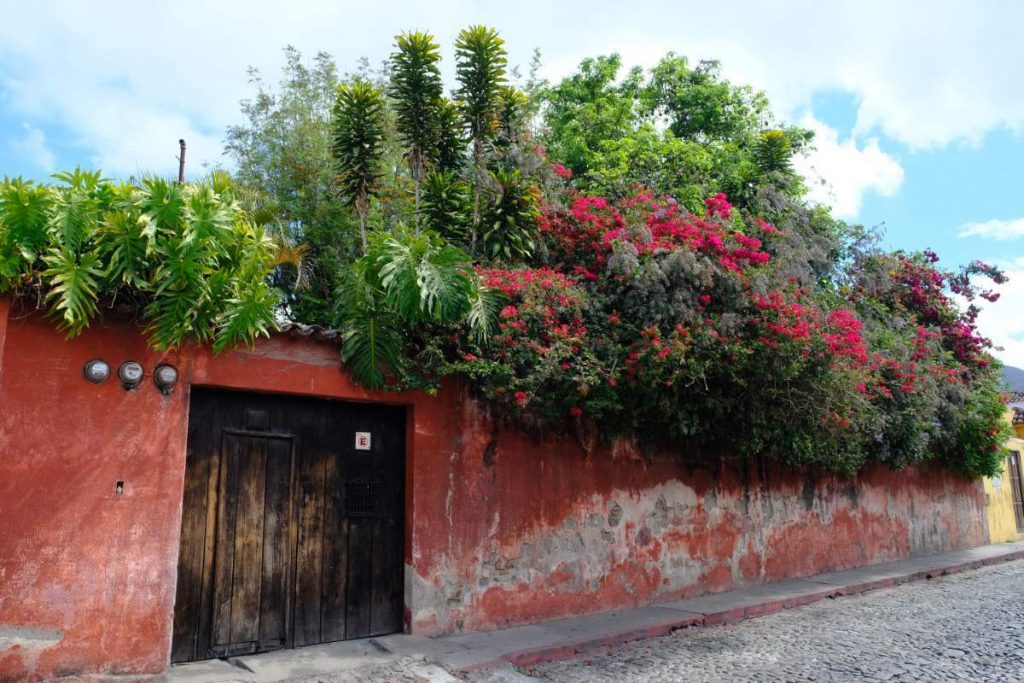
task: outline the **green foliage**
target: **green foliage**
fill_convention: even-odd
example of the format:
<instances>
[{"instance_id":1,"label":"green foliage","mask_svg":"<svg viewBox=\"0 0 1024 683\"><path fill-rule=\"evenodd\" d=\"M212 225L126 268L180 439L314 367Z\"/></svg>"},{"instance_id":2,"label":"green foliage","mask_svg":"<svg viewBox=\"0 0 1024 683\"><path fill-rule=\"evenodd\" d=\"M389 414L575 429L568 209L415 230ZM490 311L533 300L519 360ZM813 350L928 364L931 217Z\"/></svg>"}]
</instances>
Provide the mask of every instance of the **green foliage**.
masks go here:
<instances>
[{"instance_id":1,"label":"green foliage","mask_svg":"<svg viewBox=\"0 0 1024 683\"><path fill-rule=\"evenodd\" d=\"M792 171L791 160L810 142L811 132L796 128L782 128L773 123L765 96L746 87L736 87L721 77L717 62L702 62L692 68L686 59L669 53L647 74L635 67L620 78L621 59L616 55L583 60L578 71L558 84L540 88L545 132L543 141L550 154L572 170L576 186L589 193L620 197L630 195L638 184L659 193L674 196L693 211L699 211L704 197L724 192L733 203L777 222L786 210L779 211L781 205L789 205L803 193L803 185Z\"/></svg>"},{"instance_id":2,"label":"green foliage","mask_svg":"<svg viewBox=\"0 0 1024 683\"><path fill-rule=\"evenodd\" d=\"M642 87L642 72L635 68L620 80L621 58L617 55L583 59L578 72L564 79L557 85L539 89L539 96L544 104L544 125L548 132L543 139L549 154L572 170L576 177L586 177L592 172L596 154L600 153L607 142L621 139L632 133L638 121L639 98Z\"/></svg>"},{"instance_id":3,"label":"green foliage","mask_svg":"<svg viewBox=\"0 0 1024 683\"><path fill-rule=\"evenodd\" d=\"M768 102L764 95L744 86L734 86L720 76L720 64L716 61L702 61L695 67L691 68L686 58L669 53L651 71L650 79L643 92L647 112L667 116L670 131L678 138L703 142L736 140L757 129L768 113Z\"/></svg>"},{"instance_id":4,"label":"green foliage","mask_svg":"<svg viewBox=\"0 0 1024 683\"><path fill-rule=\"evenodd\" d=\"M462 133L462 123L463 117L461 109L458 103L443 99L439 104L436 112L438 129L435 147L432 151L431 161L434 168L440 172L452 171L456 172L461 171L465 163L466 141Z\"/></svg>"},{"instance_id":5,"label":"green foliage","mask_svg":"<svg viewBox=\"0 0 1024 683\"><path fill-rule=\"evenodd\" d=\"M351 267L346 276L344 288L339 293L338 324L343 331L342 359L357 381L368 388L377 389L385 385L388 374L401 378L404 368L404 355L417 330L426 325L444 328L466 323L474 334L483 335L493 327L493 316L496 308L495 295L483 290L466 254L428 230L418 234L402 229L394 233L376 232L372 237L368 254Z\"/></svg>"},{"instance_id":6,"label":"green foliage","mask_svg":"<svg viewBox=\"0 0 1024 683\"><path fill-rule=\"evenodd\" d=\"M950 415L950 431L953 436L942 443L941 456L947 466L965 476L973 478L981 476L993 477L998 475L1007 454L1005 444L1014 434L1005 419L1006 406L1003 402L1000 391L1001 383L999 364L995 363L974 386L967 396L960 410Z\"/></svg>"},{"instance_id":7,"label":"green foliage","mask_svg":"<svg viewBox=\"0 0 1024 683\"><path fill-rule=\"evenodd\" d=\"M328 58L311 71L290 60L280 97L265 90L242 107L251 121L228 135L248 191L232 195L266 231L249 239L276 244L276 256L247 261L272 264L278 286L301 280L292 263L318 263L309 295L286 291L286 315L320 323L332 299L343 337L342 359L358 381L369 388L436 388L439 377L457 372L510 416L535 427L599 426L603 435L645 435L741 458L752 454L849 473L871 460L898 468L936 458L969 477L992 472L998 461L1001 413L984 340L973 329L977 308L957 309L943 291L971 295L971 275L999 276L984 264L961 276L940 272L923 259L865 248L866 231L834 219L825 208L808 205L793 160L811 144L812 132L775 121L763 94L725 81L716 61L695 64L670 53L650 70L624 69L617 55L584 60L576 72L553 86L536 79L537 57L522 91L507 81L505 44L493 29L471 25L457 37L455 102L441 95L438 46L426 32L400 34L386 76L338 79ZM201 245L223 240L240 226L216 207L226 190L187 191L170 184L147 187L139 221L107 200L84 175L74 197L33 197L31 187L4 186L0 201L11 205L12 236L0 243L0 287L24 287L33 281L21 266L25 258L41 260L58 288L49 303L70 327L94 316L89 292L113 278L124 291L151 282L153 257L165 263L161 298L146 307L165 344L213 327L232 339L259 332L263 278L230 279L218 258L237 268L247 260L232 246L210 255ZM74 249L55 251L38 231L74 246L96 231L109 235L98 267ZM363 238L363 257L353 247L353 209ZM189 299L202 282L209 293Z\"/></svg>"},{"instance_id":8,"label":"green foliage","mask_svg":"<svg viewBox=\"0 0 1024 683\"><path fill-rule=\"evenodd\" d=\"M370 209L369 200L380 192L380 180L383 173L382 163L385 131L384 110L384 99L380 90L365 81L357 81L351 84L343 84L339 87L332 123L332 152L336 165L338 186L344 200L355 208L360 218L360 234L364 250L367 248L366 219Z\"/></svg>"},{"instance_id":9,"label":"green foliage","mask_svg":"<svg viewBox=\"0 0 1024 683\"><path fill-rule=\"evenodd\" d=\"M517 142L522 136L522 130L526 123L529 101L523 92L512 86L502 86L498 92L498 104L497 131L495 144L506 149Z\"/></svg>"},{"instance_id":10,"label":"green foliage","mask_svg":"<svg viewBox=\"0 0 1024 683\"><path fill-rule=\"evenodd\" d=\"M529 259L535 251L537 234L536 219L539 214L536 189L527 184L518 169L500 169L491 173L495 194L493 201L487 208L482 224L481 237L483 253L490 259L508 261Z\"/></svg>"},{"instance_id":11,"label":"green foliage","mask_svg":"<svg viewBox=\"0 0 1024 683\"><path fill-rule=\"evenodd\" d=\"M505 81L505 70L507 66L507 56L503 40L494 29L475 24L461 31L455 41L456 57L456 74L459 85L455 95L461 102L470 138L478 145L493 136L501 106L501 94Z\"/></svg>"},{"instance_id":12,"label":"green foliage","mask_svg":"<svg viewBox=\"0 0 1024 683\"><path fill-rule=\"evenodd\" d=\"M420 212L425 226L451 241L461 244L468 244L472 208L471 187L452 171L432 173L426 180L423 191L423 199Z\"/></svg>"},{"instance_id":13,"label":"green foliage","mask_svg":"<svg viewBox=\"0 0 1024 683\"><path fill-rule=\"evenodd\" d=\"M499 124L498 119L501 109L501 96L504 85L507 56L503 41L494 29L475 24L461 31L456 40L456 73L459 85L456 93L472 144L474 183L474 199L470 251L475 251L481 219L481 208L483 188L486 173L485 162L485 146L494 138Z\"/></svg>"},{"instance_id":14,"label":"green foliage","mask_svg":"<svg viewBox=\"0 0 1024 683\"><path fill-rule=\"evenodd\" d=\"M4 232L3 246L4 250L0 276L10 280L23 266L23 262L34 262L48 241L47 230L47 214L53 198L46 188L20 178L9 179L5 177L0 187L0 218Z\"/></svg>"},{"instance_id":15,"label":"green foliage","mask_svg":"<svg viewBox=\"0 0 1024 683\"><path fill-rule=\"evenodd\" d=\"M215 341L217 351L237 343L252 343L257 335L273 330L279 297L267 281L276 257L276 245L229 199L230 191L214 181L183 186L157 178L145 178L139 184L112 183L98 173L79 170L55 175L56 185L40 185L19 179L5 179L0 188L0 253L13 256L0 274L0 290L43 302L69 336L79 335L104 308L116 306L146 317L150 342L159 349L179 346L187 337Z\"/></svg>"},{"instance_id":16,"label":"green foliage","mask_svg":"<svg viewBox=\"0 0 1024 683\"><path fill-rule=\"evenodd\" d=\"M376 266L381 285L389 300L403 319L413 324L430 321L441 324L451 324L465 317L475 283L468 270L469 260L464 252L448 244L436 235L428 232L417 235L399 232L394 234L377 234L369 256Z\"/></svg>"},{"instance_id":17,"label":"green foliage","mask_svg":"<svg viewBox=\"0 0 1024 683\"><path fill-rule=\"evenodd\" d=\"M396 49L391 58L391 96L393 101L398 131L404 142L411 176L415 184L417 211L419 204L419 193L428 160L437 156L442 99L442 86L439 65L440 57L439 46L430 34L419 32L406 32L396 38Z\"/></svg>"},{"instance_id":18,"label":"green foliage","mask_svg":"<svg viewBox=\"0 0 1024 683\"><path fill-rule=\"evenodd\" d=\"M370 389L379 389L385 385L387 370L398 371L401 367L405 342L404 325L388 301L372 261L365 257L351 265L346 271L342 288L338 293L338 323L343 330L342 361L359 383Z\"/></svg>"},{"instance_id":19,"label":"green foliage","mask_svg":"<svg viewBox=\"0 0 1024 683\"><path fill-rule=\"evenodd\" d=\"M331 56L319 52L307 66L297 50L289 46L284 52L285 59L280 82L274 87L265 82L258 71L250 68L250 80L255 94L241 103L242 122L227 129L225 148L236 169L233 178L239 202L257 225L265 225L280 236L283 243L305 247L302 272L288 264L276 269L272 281L283 290L285 313L296 319L325 325L330 323L333 297L341 264L353 259L358 251L358 216L342 202L334 185L334 164L330 152L331 144L330 123L340 77ZM364 71L358 75L369 80L374 75Z\"/></svg>"},{"instance_id":20,"label":"green foliage","mask_svg":"<svg viewBox=\"0 0 1024 683\"><path fill-rule=\"evenodd\" d=\"M78 254L67 245L51 250L44 260L47 268L41 275L49 281L50 289L47 299L51 306L54 314L61 322L61 327L66 330L70 336L77 336L89 323L97 311L97 302L100 279L102 275L99 258L93 253Z\"/></svg>"}]
</instances>

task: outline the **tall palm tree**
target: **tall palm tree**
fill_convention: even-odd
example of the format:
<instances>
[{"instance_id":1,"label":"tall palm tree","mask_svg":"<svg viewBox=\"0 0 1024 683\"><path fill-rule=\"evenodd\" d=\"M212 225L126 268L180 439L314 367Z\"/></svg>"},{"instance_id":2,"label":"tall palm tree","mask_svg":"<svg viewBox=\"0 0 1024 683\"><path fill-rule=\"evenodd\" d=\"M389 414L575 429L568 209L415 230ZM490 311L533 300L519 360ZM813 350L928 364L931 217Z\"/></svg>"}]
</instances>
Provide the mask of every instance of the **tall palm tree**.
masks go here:
<instances>
[{"instance_id":1,"label":"tall palm tree","mask_svg":"<svg viewBox=\"0 0 1024 683\"><path fill-rule=\"evenodd\" d=\"M390 93L394 103L397 128L407 148L406 156L414 186L415 202L415 220L418 227L421 186L425 175L427 162L433 150L437 147L439 111L442 105L442 85L439 67L440 48L429 33L415 31L403 33L396 37L396 50L391 57L391 84Z\"/></svg>"},{"instance_id":2,"label":"tall palm tree","mask_svg":"<svg viewBox=\"0 0 1024 683\"><path fill-rule=\"evenodd\" d=\"M332 155L336 163L337 181L343 199L357 210L360 224L360 236L364 254L368 248L366 224L370 206L370 199L380 191L381 169L385 134L384 99L381 91L365 81L358 80L353 83L340 85L334 108L332 122Z\"/></svg>"},{"instance_id":3,"label":"tall palm tree","mask_svg":"<svg viewBox=\"0 0 1024 683\"><path fill-rule=\"evenodd\" d=\"M485 144L494 137L500 106L500 90L506 81L505 74L507 55L503 40L493 28L475 25L461 31L456 40L456 70L459 86L456 91L456 96L462 103L463 116L472 145L475 186L472 229L470 244L471 251L475 249L481 215L480 205L482 188L486 171L484 160Z\"/></svg>"}]
</instances>

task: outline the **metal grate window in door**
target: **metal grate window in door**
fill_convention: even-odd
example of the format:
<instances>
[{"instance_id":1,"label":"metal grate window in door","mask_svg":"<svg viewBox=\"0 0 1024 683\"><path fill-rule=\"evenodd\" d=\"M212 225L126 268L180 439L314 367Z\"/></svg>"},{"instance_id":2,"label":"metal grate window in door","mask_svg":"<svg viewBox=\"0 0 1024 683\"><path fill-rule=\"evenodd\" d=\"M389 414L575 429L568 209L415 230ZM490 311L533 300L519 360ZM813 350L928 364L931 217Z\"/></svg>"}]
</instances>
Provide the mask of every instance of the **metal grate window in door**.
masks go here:
<instances>
[{"instance_id":1,"label":"metal grate window in door","mask_svg":"<svg viewBox=\"0 0 1024 683\"><path fill-rule=\"evenodd\" d=\"M379 486L377 481L357 481L346 482L346 513L348 517L373 517L377 511L378 490Z\"/></svg>"}]
</instances>

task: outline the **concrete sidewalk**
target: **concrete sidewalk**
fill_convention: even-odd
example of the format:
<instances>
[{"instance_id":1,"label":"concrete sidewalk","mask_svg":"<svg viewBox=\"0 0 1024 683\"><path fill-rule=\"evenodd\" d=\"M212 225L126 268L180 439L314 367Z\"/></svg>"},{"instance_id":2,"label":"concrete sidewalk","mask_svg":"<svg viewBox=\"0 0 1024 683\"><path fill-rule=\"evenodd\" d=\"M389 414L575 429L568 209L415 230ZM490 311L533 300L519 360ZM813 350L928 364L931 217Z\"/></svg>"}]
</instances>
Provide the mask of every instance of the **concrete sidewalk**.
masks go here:
<instances>
[{"instance_id":1,"label":"concrete sidewalk","mask_svg":"<svg viewBox=\"0 0 1024 683\"><path fill-rule=\"evenodd\" d=\"M401 634L356 641L350 641L172 667L163 679L173 682L204 683L231 681L267 683L334 674L359 673L368 668L399 667L415 680L442 683L456 680L449 672L459 674L489 669L507 664L525 665L566 657L598 648L666 634L681 628L723 624L822 600L944 575L1011 560L1024 559L1024 541L951 552L769 584L731 592L654 604L649 606L557 620L496 631L435 638Z\"/></svg>"}]
</instances>

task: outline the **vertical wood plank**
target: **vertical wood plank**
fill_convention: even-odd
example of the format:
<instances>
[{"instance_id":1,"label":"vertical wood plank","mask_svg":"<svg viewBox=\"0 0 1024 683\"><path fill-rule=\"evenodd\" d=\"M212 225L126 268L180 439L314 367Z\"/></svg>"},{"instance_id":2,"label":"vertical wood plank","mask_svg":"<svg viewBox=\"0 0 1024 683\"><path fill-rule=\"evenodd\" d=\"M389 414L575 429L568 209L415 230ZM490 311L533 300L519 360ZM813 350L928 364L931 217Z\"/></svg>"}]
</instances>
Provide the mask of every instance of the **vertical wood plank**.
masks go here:
<instances>
[{"instance_id":1,"label":"vertical wood plank","mask_svg":"<svg viewBox=\"0 0 1024 683\"><path fill-rule=\"evenodd\" d=\"M289 528L291 524L290 495L291 488L292 440L285 438L267 438L265 501L262 544L263 548L262 577L259 623L259 649L263 651L285 647L287 638L288 580L290 557L290 537Z\"/></svg>"},{"instance_id":2,"label":"vertical wood plank","mask_svg":"<svg viewBox=\"0 0 1024 683\"><path fill-rule=\"evenodd\" d=\"M347 577L346 610L346 638L356 638L370 636L370 623L372 588L373 519L361 517L350 517L348 521L348 549L349 553Z\"/></svg>"},{"instance_id":3,"label":"vertical wood plank","mask_svg":"<svg viewBox=\"0 0 1024 683\"><path fill-rule=\"evenodd\" d=\"M209 653L212 657L225 654L231 642L231 615L234 566L235 536L239 481L239 441L228 434L222 439L218 513L217 520L213 582L211 639Z\"/></svg>"},{"instance_id":4,"label":"vertical wood plank","mask_svg":"<svg viewBox=\"0 0 1024 683\"><path fill-rule=\"evenodd\" d=\"M308 419L302 423L300 441L298 501L298 536L296 558L295 604L294 613L293 641L295 646L320 643L320 637L323 519L325 461L321 447L319 429L308 429Z\"/></svg>"},{"instance_id":5,"label":"vertical wood plank","mask_svg":"<svg viewBox=\"0 0 1024 683\"><path fill-rule=\"evenodd\" d=\"M203 555L201 603L195 655L197 659L206 658L211 650L216 558L216 544L218 513L222 501L221 482L225 465L225 461L222 449L218 446L221 440L219 430L216 434L217 447L212 449L207 483L206 528Z\"/></svg>"},{"instance_id":6,"label":"vertical wood plank","mask_svg":"<svg viewBox=\"0 0 1024 683\"><path fill-rule=\"evenodd\" d=\"M195 659L202 599L204 552L206 541L207 521L206 517L211 448L208 438L197 444L198 429L190 429L190 446L187 450L184 486L180 543L176 590L171 657L171 662L183 662Z\"/></svg>"},{"instance_id":7,"label":"vertical wood plank","mask_svg":"<svg viewBox=\"0 0 1024 683\"><path fill-rule=\"evenodd\" d=\"M373 520L373 540L370 633L375 636L402 630L403 585L404 516L404 472L405 422L404 415L400 411L384 409L375 417L373 423L380 433L382 450L375 462L378 478L380 482L377 514Z\"/></svg>"},{"instance_id":8,"label":"vertical wood plank","mask_svg":"<svg viewBox=\"0 0 1024 683\"><path fill-rule=\"evenodd\" d=\"M262 566L264 507L265 500L268 438L232 435L232 439L239 443L238 493L234 540L234 565L231 610L231 654L255 651L259 635L260 601L263 575Z\"/></svg>"},{"instance_id":9,"label":"vertical wood plank","mask_svg":"<svg viewBox=\"0 0 1024 683\"><path fill-rule=\"evenodd\" d=\"M344 508L344 503L341 454L334 448L326 459L325 480L325 496L322 582L323 586L322 597L321 642L341 640L345 638L345 606L347 574L347 521Z\"/></svg>"}]
</instances>

